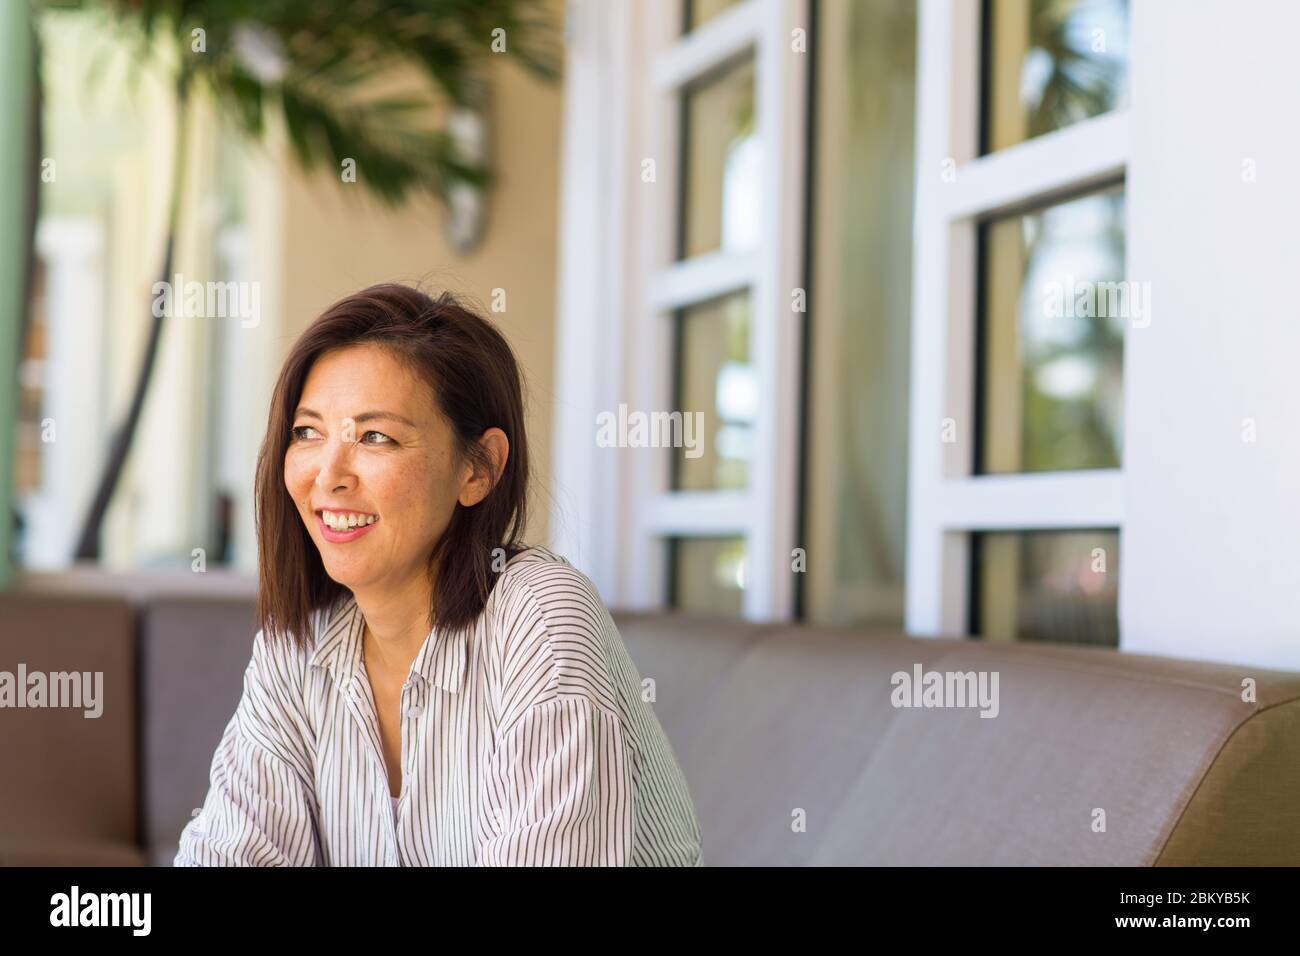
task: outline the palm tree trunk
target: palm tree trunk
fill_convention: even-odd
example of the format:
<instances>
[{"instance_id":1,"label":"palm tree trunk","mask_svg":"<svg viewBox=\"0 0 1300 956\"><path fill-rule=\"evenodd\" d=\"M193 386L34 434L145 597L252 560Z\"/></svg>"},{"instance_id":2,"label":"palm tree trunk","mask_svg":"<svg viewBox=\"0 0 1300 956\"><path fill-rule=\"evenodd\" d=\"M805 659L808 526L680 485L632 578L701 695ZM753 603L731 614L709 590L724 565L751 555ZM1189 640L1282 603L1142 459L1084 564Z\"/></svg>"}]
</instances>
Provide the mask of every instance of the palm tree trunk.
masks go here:
<instances>
[{"instance_id":1,"label":"palm tree trunk","mask_svg":"<svg viewBox=\"0 0 1300 956\"><path fill-rule=\"evenodd\" d=\"M16 447L16 422L20 393L17 376L22 354L22 316L25 303L21 300L27 261L34 251L30 242L31 192L23 193L23 186L30 186L39 169L30 165L33 131L26 128L32 106L30 84L32 79L31 18L30 4L0 4L0 113L6 114L7 124L4 135L0 136L0 180L5 183L0 204L0 379L4 380L0 392L0 475L0 587L6 587L14 581L11 546L16 540L20 517L16 508L11 453Z\"/></svg>"},{"instance_id":2,"label":"palm tree trunk","mask_svg":"<svg viewBox=\"0 0 1300 956\"><path fill-rule=\"evenodd\" d=\"M129 453L145 401L157 355L165 314L154 315L151 308L151 325L126 419L116 432L89 511L85 520L75 554L77 560L99 560L102 525ZM188 136L186 130L190 91L190 77L184 70L177 78L175 98L176 120L173 167L166 242L161 272L160 281L171 284L173 275L173 260L183 188Z\"/></svg>"},{"instance_id":3,"label":"palm tree trunk","mask_svg":"<svg viewBox=\"0 0 1300 956\"><path fill-rule=\"evenodd\" d=\"M27 339L33 316L33 298L37 268L36 239L40 202L41 172L44 142L43 129L43 91L41 81L41 50L38 35L34 27L31 34L32 64L33 68L29 114L30 133L28 165L29 179L26 258L24 280L23 309L20 318L19 351L20 358L26 354Z\"/></svg>"}]
</instances>

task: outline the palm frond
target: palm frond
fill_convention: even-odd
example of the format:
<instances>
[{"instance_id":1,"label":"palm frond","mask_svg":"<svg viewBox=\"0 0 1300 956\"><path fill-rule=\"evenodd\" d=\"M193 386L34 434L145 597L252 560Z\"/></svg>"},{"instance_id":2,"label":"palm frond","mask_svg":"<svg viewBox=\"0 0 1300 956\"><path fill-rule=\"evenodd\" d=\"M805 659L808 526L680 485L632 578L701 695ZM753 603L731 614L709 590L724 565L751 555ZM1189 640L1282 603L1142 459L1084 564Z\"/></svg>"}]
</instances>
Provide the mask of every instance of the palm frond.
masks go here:
<instances>
[{"instance_id":1,"label":"palm frond","mask_svg":"<svg viewBox=\"0 0 1300 956\"><path fill-rule=\"evenodd\" d=\"M539 0L40 0L45 8L104 10L132 33L142 53L132 61L143 64L171 37L180 73L204 86L246 135L257 140L265 133L268 112L280 112L297 160L306 169L355 159L360 182L386 202L399 202L415 190L445 198L452 183L489 184L490 172L459 155L452 137L435 122L450 106L480 103L486 69L494 59L493 40L504 39L507 58L542 78L559 76L559 32ZM240 43L241 31L252 31L274 51L275 68L269 76L249 63ZM414 67L423 80L422 90L377 96L371 92L402 66ZM206 50L195 54L190 48L192 30L203 29Z\"/></svg>"}]
</instances>

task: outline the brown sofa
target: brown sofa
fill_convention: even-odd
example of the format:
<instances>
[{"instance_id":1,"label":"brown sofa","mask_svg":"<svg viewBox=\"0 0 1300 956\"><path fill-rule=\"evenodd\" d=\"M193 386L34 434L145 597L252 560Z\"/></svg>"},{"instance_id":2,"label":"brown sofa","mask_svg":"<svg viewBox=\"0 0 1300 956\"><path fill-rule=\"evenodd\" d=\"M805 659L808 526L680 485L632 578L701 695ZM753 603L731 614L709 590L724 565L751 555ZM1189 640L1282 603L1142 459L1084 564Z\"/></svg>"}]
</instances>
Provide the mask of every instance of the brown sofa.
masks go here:
<instances>
[{"instance_id":1,"label":"brown sofa","mask_svg":"<svg viewBox=\"0 0 1300 956\"><path fill-rule=\"evenodd\" d=\"M1300 864L1300 674L1134 655L1096 648L907 638L890 632L738 623L660 615L615 615L642 678L653 680L655 706L682 764L695 801L708 865L938 864L1049 865L1163 865ZM75 711L0 709L0 864L168 864L188 814L203 802L212 752L238 700L253 633L250 585L237 579L126 579L91 575L29 578L18 591L0 595L0 670L104 670L106 706L102 718L88 721ZM999 714L990 720L973 708L898 708L891 703L891 674L925 670L999 674ZM1242 701L1245 678L1254 679L1255 701Z\"/></svg>"}]
</instances>

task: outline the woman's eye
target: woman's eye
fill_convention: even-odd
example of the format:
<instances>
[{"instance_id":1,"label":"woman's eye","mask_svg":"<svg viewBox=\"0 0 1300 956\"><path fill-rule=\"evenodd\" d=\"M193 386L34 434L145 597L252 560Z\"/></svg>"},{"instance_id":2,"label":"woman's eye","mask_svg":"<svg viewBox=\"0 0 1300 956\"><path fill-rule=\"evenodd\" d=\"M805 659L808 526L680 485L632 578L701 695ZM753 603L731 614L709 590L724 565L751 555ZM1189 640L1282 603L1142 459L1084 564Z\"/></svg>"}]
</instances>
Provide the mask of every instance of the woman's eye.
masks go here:
<instances>
[{"instance_id":1,"label":"woman's eye","mask_svg":"<svg viewBox=\"0 0 1300 956\"><path fill-rule=\"evenodd\" d=\"M362 438L363 442L370 444L382 444L391 443L392 439L388 436L378 431L371 430L363 433Z\"/></svg>"},{"instance_id":2,"label":"woman's eye","mask_svg":"<svg viewBox=\"0 0 1300 956\"><path fill-rule=\"evenodd\" d=\"M317 431L311 426L296 426L290 431L294 440L305 440L315 437Z\"/></svg>"}]
</instances>

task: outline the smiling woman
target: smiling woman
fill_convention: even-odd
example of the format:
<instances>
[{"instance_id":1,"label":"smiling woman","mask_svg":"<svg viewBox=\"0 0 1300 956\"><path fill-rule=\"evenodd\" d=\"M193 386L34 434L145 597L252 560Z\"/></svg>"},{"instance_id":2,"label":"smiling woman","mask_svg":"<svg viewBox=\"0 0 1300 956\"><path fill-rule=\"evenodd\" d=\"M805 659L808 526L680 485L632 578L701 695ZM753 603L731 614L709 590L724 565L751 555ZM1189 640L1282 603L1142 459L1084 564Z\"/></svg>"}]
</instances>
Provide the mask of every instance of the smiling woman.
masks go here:
<instances>
[{"instance_id":1,"label":"smiling woman","mask_svg":"<svg viewBox=\"0 0 1300 956\"><path fill-rule=\"evenodd\" d=\"M592 583L565 560L543 548L522 545L528 475L521 381L516 361L502 334L447 293L436 299L397 284L366 289L331 306L294 344L277 384L258 465L259 623L241 701L214 755L208 798L181 838L176 865L700 865L700 835L688 787L657 718L641 693L641 679Z\"/></svg>"},{"instance_id":2,"label":"smiling woman","mask_svg":"<svg viewBox=\"0 0 1300 956\"><path fill-rule=\"evenodd\" d=\"M432 588L431 621L451 628L468 625L482 610L495 576L492 565L517 554L525 521L528 472L520 375L511 350L497 329L446 294L436 301L415 289L382 284L336 302L304 332L288 356L275 391L257 476L259 547L259 619L271 639L307 634L310 612L348 591L379 583L388 595L410 595ZM350 514L376 516L375 534L365 534L366 548L342 547L361 537L326 538L330 523L354 522Z\"/></svg>"}]
</instances>

